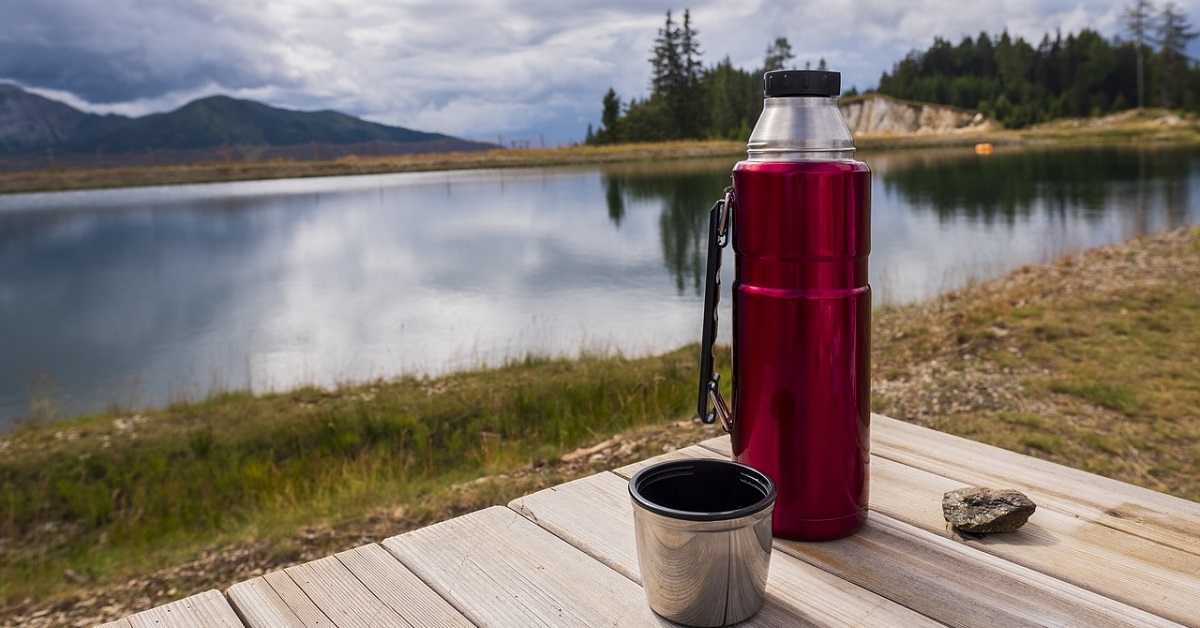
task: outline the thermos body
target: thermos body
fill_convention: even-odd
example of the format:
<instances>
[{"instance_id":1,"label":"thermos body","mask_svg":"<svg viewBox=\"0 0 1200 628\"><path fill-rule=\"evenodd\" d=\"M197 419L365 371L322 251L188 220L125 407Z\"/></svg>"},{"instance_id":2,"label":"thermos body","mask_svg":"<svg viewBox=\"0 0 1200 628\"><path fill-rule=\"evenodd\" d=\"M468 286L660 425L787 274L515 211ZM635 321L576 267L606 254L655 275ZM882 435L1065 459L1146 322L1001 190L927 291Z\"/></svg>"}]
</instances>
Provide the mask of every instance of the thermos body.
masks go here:
<instances>
[{"instance_id":1,"label":"thermos body","mask_svg":"<svg viewBox=\"0 0 1200 628\"><path fill-rule=\"evenodd\" d=\"M735 254L735 281L733 287L733 399L732 446L735 459L761 470L776 480L778 491L773 530L776 537L821 541L845 536L859 529L867 517L869 486L870 373L869 368L871 298L866 266L870 249L870 171L858 161L741 161L733 170L735 208L731 240Z\"/></svg>"},{"instance_id":2,"label":"thermos body","mask_svg":"<svg viewBox=\"0 0 1200 628\"><path fill-rule=\"evenodd\" d=\"M870 169L854 157L853 137L837 105L841 75L823 71L773 71L764 76L764 109L748 142L747 158L733 167L733 185L710 211L709 253L697 412L708 423L719 417L731 434L734 459L768 474L778 487L772 534L785 538L814 541L844 537L859 529L867 518L869 493L871 288L868 283L868 258L870 251ZM722 397L719 374L713 371L722 248L731 241L734 248L732 398L728 405Z\"/></svg>"}]
</instances>

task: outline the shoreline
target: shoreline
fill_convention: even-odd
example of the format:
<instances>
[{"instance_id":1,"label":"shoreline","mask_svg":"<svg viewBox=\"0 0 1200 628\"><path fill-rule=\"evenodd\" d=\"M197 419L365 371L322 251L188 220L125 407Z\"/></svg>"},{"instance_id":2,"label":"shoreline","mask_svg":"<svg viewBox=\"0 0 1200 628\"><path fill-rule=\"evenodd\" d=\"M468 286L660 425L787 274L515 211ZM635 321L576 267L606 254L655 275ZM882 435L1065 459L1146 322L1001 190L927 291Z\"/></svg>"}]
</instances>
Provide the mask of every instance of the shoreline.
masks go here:
<instances>
[{"instance_id":1,"label":"shoreline","mask_svg":"<svg viewBox=\"0 0 1200 628\"><path fill-rule=\"evenodd\" d=\"M240 181L479 169L560 166L721 157L743 159L746 147L744 142L726 140L689 140L681 141L595 146L580 145L548 148L506 149L465 153L416 154L375 157L349 157L328 161L209 162L181 165L98 168L60 168L0 173L0 198L7 194ZM974 131L855 137L856 147L863 150L901 150L919 148L968 147L985 142L999 146L1068 146L1081 145L1200 144L1200 121L1195 116L1183 117L1162 110L1132 110L1100 118L1059 120L1023 130Z\"/></svg>"}]
</instances>

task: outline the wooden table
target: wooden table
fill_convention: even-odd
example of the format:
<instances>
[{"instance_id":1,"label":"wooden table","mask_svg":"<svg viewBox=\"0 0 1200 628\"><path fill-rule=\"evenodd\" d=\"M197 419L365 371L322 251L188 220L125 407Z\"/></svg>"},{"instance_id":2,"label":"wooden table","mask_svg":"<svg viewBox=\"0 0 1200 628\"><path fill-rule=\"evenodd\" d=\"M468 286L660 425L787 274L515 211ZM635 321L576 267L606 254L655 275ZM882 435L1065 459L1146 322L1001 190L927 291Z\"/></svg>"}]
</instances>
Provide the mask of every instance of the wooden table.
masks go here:
<instances>
[{"instance_id":1,"label":"wooden table","mask_svg":"<svg viewBox=\"0 0 1200 628\"><path fill-rule=\"evenodd\" d=\"M820 544L775 540L765 607L746 626L846 625L851 626L1200 626L1200 504L875 415L873 419L871 513L864 529L849 538ZM127 628L145 626L669 626L650 611L640 586L626 479L639 468L658 460L679 457L729 457L729 439L724 436L647 461L573 481L497 506L237 584L224 593L209 591L108 624ZM978 539L963 539L948 530L939 507L943 493L970 484L1022 490L1039 508L1022 530Z\"/></svg>"}]
</instances>

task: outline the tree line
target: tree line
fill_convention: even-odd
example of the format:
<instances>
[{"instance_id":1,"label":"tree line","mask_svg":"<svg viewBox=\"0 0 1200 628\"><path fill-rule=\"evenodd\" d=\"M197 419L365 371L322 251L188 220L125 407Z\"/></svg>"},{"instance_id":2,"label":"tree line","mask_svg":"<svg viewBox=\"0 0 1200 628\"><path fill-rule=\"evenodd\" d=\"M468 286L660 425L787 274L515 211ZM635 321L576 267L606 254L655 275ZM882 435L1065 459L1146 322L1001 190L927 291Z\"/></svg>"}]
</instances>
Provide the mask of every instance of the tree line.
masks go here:
<instances>
[{"instance_id":1,"label":"tree line","mask_svg":"<svg viewBox=\"0 0 1200 628\"><path fill-rule=\"evenodd\" d=\"M1125 10L1123 21L1129 39L1107 39L1087 28L1076 34L1046 34L1036 46L1004 31L997 37L982 31L976 38L966 36L956 45L938 36L926 51L913 51L880 78L877 92L903 99L950 105L984 112L1012 129L1061 117L1093 116L1148 105L1200 112L1200 66L1190 61L1183 52L1196 34L1179 8L1171 1L1157 11L1148 0L1137 0Z\"/></svg>"},{"instance_id":2,"label":"tree line","mask_svg":"<svg viewBox=\"0 0 1200 628\"><path fill-rule=\"evenodd\" d=\"M747 139L762 109L762 73L783 68L794 58L790 44L785 37L778 38L768 46L762 67L749 71L733 67L728 55L714 66L705 67L701 61L702 51L698 38L699 33L692 23L689 10L684 10L682 21L676 21L669 10L652 48L650 94L644 98L634 98L624 102L612 87L602 99L601 126L596 130L589 124L586 139L587 144L599 144L686 139ZM826 63L822 59L818 67L823 70Z\"/></svg>"},{"instance_id":3,"label":"tree line","mask_svg":"<svg viewBox=\"0 0 1200 628\"><path fill-rule=\"evenodd\" d=\"M1174 1L1157 8L1148 0L1133 0L1121 16L1127 40L1117 36L1109 40L1089 28L1072 34L1045 34L1037 47L1004 31L998 36L982 32L976 37L965 36L957 45L940 37L925 51L914 50L881 76L877 92L902 99L949 105L983 112L1013 129L1057 118L1092 116L1149 105L1200 112L1200 65L1185 56L1186 45L1198 35ZM611 87L603 97L600 128L587 127L586 144L599 144L686 139L747 139L762 109L761 76L767 71L785 69L795 58L786 36L768 44L762 66L749 71L733 67L728 56L712 66L704 66L697 31L686 9L678 22L669 10L652 47L650 95L625 101ZM822 58L815 69L826 69ZM858 95L852 88L844 97Z\"/></svg>"}]
</instances>

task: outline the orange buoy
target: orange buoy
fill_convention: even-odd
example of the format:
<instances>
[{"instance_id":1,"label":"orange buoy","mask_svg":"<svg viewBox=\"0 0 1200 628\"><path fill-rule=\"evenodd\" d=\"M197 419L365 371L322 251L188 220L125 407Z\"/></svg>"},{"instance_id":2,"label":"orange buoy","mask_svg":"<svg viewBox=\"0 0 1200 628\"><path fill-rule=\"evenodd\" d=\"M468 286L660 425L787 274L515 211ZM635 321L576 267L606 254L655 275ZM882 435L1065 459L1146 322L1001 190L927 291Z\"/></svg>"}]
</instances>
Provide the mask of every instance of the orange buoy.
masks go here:
<instances>
[{"instance_id":1,"label":"orange buoy","mask_svg":"<svg viewBox=\"0 0 1200 628\"><path fill-rule=\"evenodd\" d=\"M980 143L975 145L975 153L981 155L988 155L992 153L993 149L993 145L989 143Z\"/></svg>"}]
</instances>

